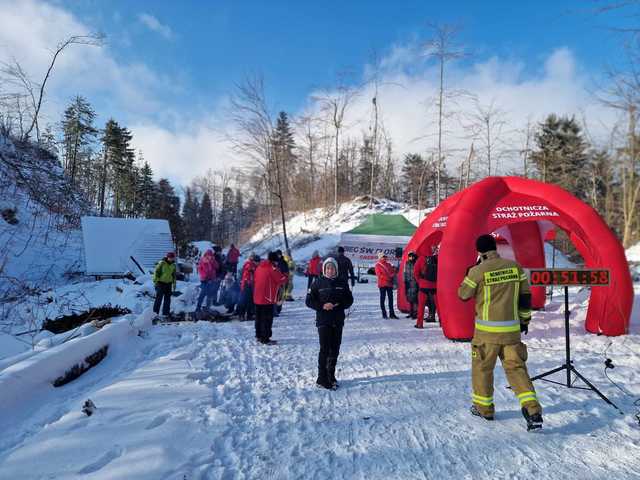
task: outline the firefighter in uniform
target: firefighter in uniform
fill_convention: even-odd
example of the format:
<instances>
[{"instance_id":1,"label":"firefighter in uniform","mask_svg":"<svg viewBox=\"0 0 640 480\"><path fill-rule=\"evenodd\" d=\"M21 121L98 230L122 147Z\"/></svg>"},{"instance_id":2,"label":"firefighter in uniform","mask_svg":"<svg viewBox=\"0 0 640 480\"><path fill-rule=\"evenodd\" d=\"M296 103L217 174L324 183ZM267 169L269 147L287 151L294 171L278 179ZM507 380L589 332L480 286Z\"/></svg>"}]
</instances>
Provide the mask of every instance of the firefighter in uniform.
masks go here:
<instances>
[{"instance_id":1,"label":"firefighter in uniform","mask_svg":"<svg viewBox=\"0 0 640 480\"><path fill-rule=\"evenodd\" d=\"M531 314L531 294L527 277L520 265L514 261L498 257L495 238L490 235L481 235L476 242L476 248L480 255L480 262L469 269L458 291L458 295L463 301L475 298L475 330L472 342L472 402L471 413L489 420L494 420L493 383L493 374L497 358L500 359L510 385L519 401L529 430L542 427L541 407L526 367L527 353L526 345L521 342L521 332L527 333Z\"/></svg>"}]
</instances>

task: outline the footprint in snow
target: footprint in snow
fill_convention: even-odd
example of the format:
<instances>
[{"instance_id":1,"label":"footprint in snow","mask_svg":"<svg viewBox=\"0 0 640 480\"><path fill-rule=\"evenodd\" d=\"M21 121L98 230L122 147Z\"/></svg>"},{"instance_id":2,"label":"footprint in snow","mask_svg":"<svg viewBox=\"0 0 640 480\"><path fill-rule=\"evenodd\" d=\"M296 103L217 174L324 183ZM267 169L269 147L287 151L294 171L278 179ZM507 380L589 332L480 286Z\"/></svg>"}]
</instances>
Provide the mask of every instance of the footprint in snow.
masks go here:
<instances>
[{"instance_id":1,"label":"footprint in snow","mask_svg":"<svg viewBox=\"0 0 640 480\"><path fill-rule=\"evenodd\" d=\"M77 474L89 474L100 470L114 460L118 458L123 454L124 450L121 446L116 445L101 457L96 461L82 468Z\"/></svg>"},{"instance_id":2,"label":"footprint in snow","mask_svg":"<svg viewBox=\"0 0 640 480\"><path fill-rule=\"evenodd\" d=\"M168 413L162 415L157 416L144 428L147 430L151 430L156 428L160 426L166 422L169 417Z\"/></svg>"}]
</instances>

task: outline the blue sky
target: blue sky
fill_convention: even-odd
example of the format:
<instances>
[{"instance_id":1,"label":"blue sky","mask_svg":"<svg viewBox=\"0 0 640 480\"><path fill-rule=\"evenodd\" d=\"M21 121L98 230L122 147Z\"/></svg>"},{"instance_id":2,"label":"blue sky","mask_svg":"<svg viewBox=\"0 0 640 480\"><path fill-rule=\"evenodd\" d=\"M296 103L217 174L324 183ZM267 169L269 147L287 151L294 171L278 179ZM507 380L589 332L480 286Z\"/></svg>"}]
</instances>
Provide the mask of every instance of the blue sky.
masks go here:
<instances>
[{"instance_id":1,"label":"blue sky","mask_svg":"<svg viewBox=\"0 0 640 480\"><path fill-rule=\"evenodd\" d=\"M582 62L583 67L596 72L609 62L620 45L620 35L607 27L625 25L623 13L594 15L601 2L579 1L404 1L333 1L311 2L287 1L180 1L74 0L60 3L95 27L105 32L113 49L127 61L144 62L156 69L181 79L189 89L181 100L214 98L225 94L249 72L262 72L280 108L295 110L301 106L308 92L315 87L331 85L336 73L345 69L360 70L375 50L383 55L394 45L423 40L429 37L428 22L446 22L461 25L460 39L474 59L497 55L534 63L554 48L569 47ZM172 32L166 37L146 27L139 19L141 13L152 15Z\"/></svg>"},{"instance_id":2,"label":"blue sky","mask_svg":"<svg viewBox=\"0 0 640 480\"><path fill-rule=\"evenodd\" d=\"M46 103L48 121L55 122L71 97L81 93L95 106L101 123L112 116L133 130L135 142L158 174L182 183L210 168L225 168L240 161L229 150L221 132L229 125L224 113L235 84L250 74L261 73L265 78L269 103L275 111L283 109L294 115L316 109L310 95L321 88L332 89L338 72L352 70L354 81L361 81L375 51L385 66L379 100L385 126L392 137L398 157L410 151L424 152L432 147L433 121L431 108L438 79L432 62L425 60L421 46L430 35L428 23L452 23L461 27L459 40L470 56L448 67L449 87L472 92L476 103L497 104L506 115L512 133L521 128L526 119L538 121L551 112L599 119L594 131L616 120L593 97L606 65L620 61L624 36L610 28L631 26L633 9L598 15L594 12L605 3L596 1L384 1L233 1L25 0L0 0L0 59L18 58L31 76L41 78L48 60L48 50L63 38L83 32L102 31L108 40L103 48L75 47L65 52L52 76ZM470 143L466 122L475 105L466 100L455 106L458 114L448 126L452 165L462 158ZM367 87L349 109L350 136L360 138L370 116L372 92Z\"/></svg>"}]
</instances>

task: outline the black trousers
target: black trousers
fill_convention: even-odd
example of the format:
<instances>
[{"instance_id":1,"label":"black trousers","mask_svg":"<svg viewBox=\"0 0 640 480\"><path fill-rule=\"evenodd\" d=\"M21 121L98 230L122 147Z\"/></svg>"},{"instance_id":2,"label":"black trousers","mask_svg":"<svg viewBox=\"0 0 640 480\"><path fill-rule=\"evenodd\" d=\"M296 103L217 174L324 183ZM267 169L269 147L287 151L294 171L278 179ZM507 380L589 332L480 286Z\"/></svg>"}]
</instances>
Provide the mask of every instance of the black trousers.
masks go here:
<instances>
[{"instance_id":1,"label":"black trousers","mask_svg":"<svg viewBox=\"0 0 640 480\"><path fill-rule=\"evenodd\" d=\"M256 338L262 341L267 341L271 338L274 313L274 305L255 305L255 326Z\"/></svg>"},{"instance_id":2,"label":"black trousers","mask_svg":"<svg viewBox=\"0 0 640 480\"><path fill-rule=\"evenodd\" d=\"M318 381L323 382L335 382L335 371L342 338L343 326L320 326L318 329L320 348L318 358Z\"/></svg>"},{"instance_id":3,"label":"black trousers","mask_svg":"<svg viewBox=\"0 0 640 480\"><path fill-rule=\"evenodd\" d=\"M159 314L161 304L163 304L162 313L164 315L170 315L171 300L172 288L172 284L168 283L158 282L156 285L156 295L154 304L153 309L154 313Z\"/></svg>"},{"instance_id":4,"label":"black trousers","mask_svg":"<svg viewBox=\"0 0 640 480\"><path fill-rule=\"evenodd\" d=\"M313 282L317 277L317 275L308 275L308 288L309 290Z\"/></svg>"},{"instance_id":5,"label":"black trousers","mask_svg":"<svg viewBox=\"0 0 640 480\"><path fill-rule=\"evenodd\" d=\"M430 288L425 289L420 289L426 296L426 306L429 312L428 318L429 316L430 321L435 321L436 309L436 302L435 298L437 290Z\"/></svg>"},{"instance_id":6,"label":"black trousers","mask_svg":"<svg viewBox=\"0 0 640 480\"><path fill-rule=\"evenodd\" d=\"M380 305L382 312L386 313L385 306L385 295L388 301L389 307L389 313L394 313L393 294L393 287L380 287Z\"/></svg>"}]
</instances>

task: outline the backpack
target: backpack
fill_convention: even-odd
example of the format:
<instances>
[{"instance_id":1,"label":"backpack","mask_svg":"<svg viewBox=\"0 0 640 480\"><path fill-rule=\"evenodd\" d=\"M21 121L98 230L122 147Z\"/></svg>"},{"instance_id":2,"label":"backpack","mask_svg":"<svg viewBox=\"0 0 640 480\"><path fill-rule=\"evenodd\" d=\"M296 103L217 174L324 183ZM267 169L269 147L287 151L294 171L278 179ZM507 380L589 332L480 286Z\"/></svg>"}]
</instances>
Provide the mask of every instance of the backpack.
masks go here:
<instances>
[{"instance_id":1,"label":"backpack","mask_svg":"<svg viewBox=\"0 0 640 480\"><path fill-rule=\"evenodd\" d=\"M424 268L423 273L423 278L429 281L436 282L437 280L437 255L432 255L427 257Z\"/></svg>"}]
</instances>

